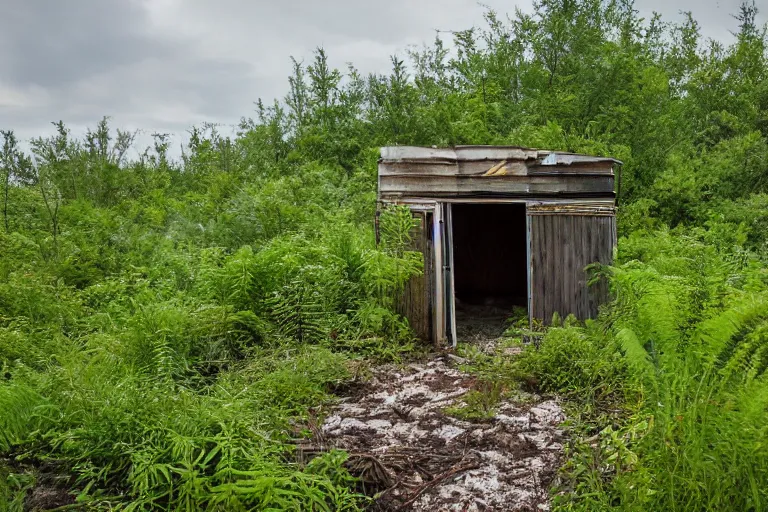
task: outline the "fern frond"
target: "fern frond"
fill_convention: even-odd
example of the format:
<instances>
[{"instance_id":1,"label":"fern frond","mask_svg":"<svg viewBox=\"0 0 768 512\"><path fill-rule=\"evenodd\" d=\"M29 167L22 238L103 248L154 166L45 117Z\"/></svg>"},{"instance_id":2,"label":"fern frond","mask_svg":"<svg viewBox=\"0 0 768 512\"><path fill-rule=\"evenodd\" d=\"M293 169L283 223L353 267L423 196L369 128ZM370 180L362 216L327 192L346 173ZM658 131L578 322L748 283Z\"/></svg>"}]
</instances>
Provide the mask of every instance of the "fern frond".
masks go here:
<instances>
[{"instance_id":1,"label":"fern frond","mask_svg":"<svg viewBox=\"0 0 768 512\"><path fill-rule=\"evenodd\" d=\"M735 380L748 382L760 377L768 366L768 318L758 318L743 326L729 342L725 351L719 355L716 364L719 369L725 383Z\"/></svg>"},{"instance_id":2,"label":"fern frond","mask_svg":"<svg viewBox=\"0 0 768 512\"><path fill-rule=\"evenodd\" d=\"M311 343L320 341L326 337L328 332L325 321L326 313L323 309L320 294L316 291L311 290L305 282L298 280L294 280L276 293L269 302L271 316L280 334L287 337L295 339L301 343Z\"/></svg>"},{"instance_id":3,"label":"fern frond","mask_svg":"<svg viewBox=\"0 0 768 512\"><path fill-rule=\"evenodd\" d=\"M0 451L7 452L14 446L24 441L27 435L35 429L35 414L42 407L46 405L45 399L34 389L24 384L10 383L12 384L0 386L0 435Z\"/></svg>"},{"instance_id":4,"label":"fern frond","mask_svg":"<svg viewBox=\"0 0 768 512\"><path fill-rule=\"evenodd\" d=\"M653 369L653 364L651 355L645 347L640 341L635 332L629 328L624 328L617 331L616 338L620 344L621 348L628 363L637 369L644 371Z\"/></svg>"}]
</instances>

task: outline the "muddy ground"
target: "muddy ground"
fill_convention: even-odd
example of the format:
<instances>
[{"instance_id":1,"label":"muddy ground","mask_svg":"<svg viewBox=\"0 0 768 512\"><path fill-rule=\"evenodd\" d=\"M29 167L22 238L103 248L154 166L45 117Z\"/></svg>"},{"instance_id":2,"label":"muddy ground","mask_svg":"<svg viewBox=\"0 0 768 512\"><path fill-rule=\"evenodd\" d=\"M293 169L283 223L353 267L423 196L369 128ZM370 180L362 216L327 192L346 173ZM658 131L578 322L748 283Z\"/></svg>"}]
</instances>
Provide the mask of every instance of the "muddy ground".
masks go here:
<instances>
[{"instance_id":1,"label":"muddy ground","mask_svg":"<svg viewBox=\"0 0 768 512\"><path fill-rule=\"evenodd\" d=\"M501 400L483 421L465 421L446 414L445 409L463 403L462 397L477 385L474 377L457 369L453 360L446 356L439 356L431 361L404 367L385 366L375 369L371 378L354 389L335 406L319 429L313 443L322 445L322 449L341 448L351 453L348 465L351 471L362 478L366 493L377 496L373 510L458 511L536 511L549 509L547 490L559 465L562 450L563 432L557 427L565 418L556 400L530 395Z\"/></svg>"}]
</instances>

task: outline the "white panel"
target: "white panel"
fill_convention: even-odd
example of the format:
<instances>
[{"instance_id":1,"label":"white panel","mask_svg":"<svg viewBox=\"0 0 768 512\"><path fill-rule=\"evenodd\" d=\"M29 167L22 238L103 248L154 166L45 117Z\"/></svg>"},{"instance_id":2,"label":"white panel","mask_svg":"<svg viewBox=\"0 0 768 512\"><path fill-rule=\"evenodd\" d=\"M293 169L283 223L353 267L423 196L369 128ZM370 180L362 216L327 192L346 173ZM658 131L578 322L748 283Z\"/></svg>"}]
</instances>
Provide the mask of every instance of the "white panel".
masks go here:
<instances>
[{"instance_id":1,"label":"white panel","mask_svg":"<svg viewBox=\"0 0 768 512\"><path fill-rule=\"evenodd\" d=\"M453 237L452 206L450 203L442 203L445 210L445 228L447 280L446 285L446 303L447 301L446 311L448 316L447 323L450 326L449 333L451 345L454 349L457 345L456 328L455 289L453 246Z\"/></svg>"},{"instance_id":2,"label":"white panel","mask_svg":"<svg viewBox=\"0 0 768 512\"><path fill-rule=\"evenodd\" d=\"M437 346L445 344L445 311L444 306L445 292L444 281L445 283L444 270L444 221L442 204L437 204L433 218L433 247L435 252L434 259L434 282L433 325L434 341Z\"/></svg>"}]
</instances>

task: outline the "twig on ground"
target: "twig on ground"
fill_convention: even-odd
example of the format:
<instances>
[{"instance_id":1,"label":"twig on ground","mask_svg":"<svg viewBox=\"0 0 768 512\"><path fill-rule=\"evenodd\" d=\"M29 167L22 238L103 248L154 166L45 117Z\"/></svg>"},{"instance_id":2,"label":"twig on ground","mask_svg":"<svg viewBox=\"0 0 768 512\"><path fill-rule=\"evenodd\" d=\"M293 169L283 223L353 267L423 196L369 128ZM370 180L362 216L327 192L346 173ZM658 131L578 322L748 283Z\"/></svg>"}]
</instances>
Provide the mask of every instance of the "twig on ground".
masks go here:
<instances>
[{"instance_id":1,"label":"twig on ground","mask_svg":"<svg viewBox=\"0 0 768 512\"><path fill-rule=\"evenodd\" d=\"M400 510L405 510L413 504L425 491L439 483L461 472L479 468L481 466L475 462L471 464L461 465L457 465L445 472L438 475L433 479L425 483L420 487L417 490L411 497L400 506Z\"/></svg>"}]
</instances>

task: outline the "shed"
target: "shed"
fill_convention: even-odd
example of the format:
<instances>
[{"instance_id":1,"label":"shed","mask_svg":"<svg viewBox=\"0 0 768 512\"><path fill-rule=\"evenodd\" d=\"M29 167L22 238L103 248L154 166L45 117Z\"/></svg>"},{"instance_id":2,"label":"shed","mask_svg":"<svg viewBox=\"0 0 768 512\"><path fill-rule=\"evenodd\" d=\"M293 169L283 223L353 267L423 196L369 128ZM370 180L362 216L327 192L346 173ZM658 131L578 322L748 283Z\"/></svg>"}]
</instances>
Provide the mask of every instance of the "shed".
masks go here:
<instances>
[{"instance_id":1,"label":"shed","mask_svg":"<svg viewBox=\"0 0 768 512\"><path fill-rule=\"evenodd\" d=\"M573 313L579 320L596 316L599 304L608 297L605 283L589 286L586 266L595 262L610 264L616 240L615 177L622 163L616 159L508 146L458 146L451 148L395 146L382 148L378 168L378 197L380 206L391 204L408 205L418 222L412 241L414 248L424 255L424 273L409 282L398 302L398 311L407 317L419 337L440 344L456 344L457 321L462 322L462 308L498 305L508 308L525 308L529 321L550 322L555 312L563 317Z\"/></svg>"}]
</instances>

